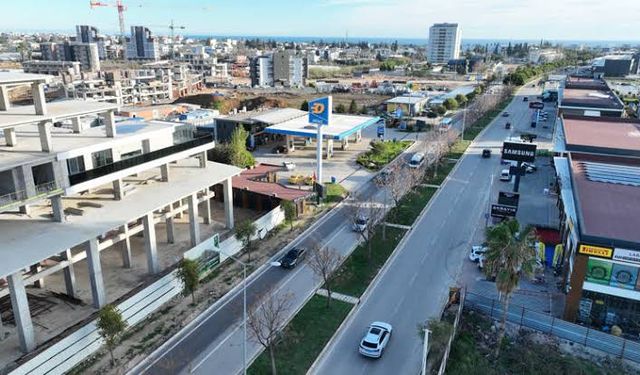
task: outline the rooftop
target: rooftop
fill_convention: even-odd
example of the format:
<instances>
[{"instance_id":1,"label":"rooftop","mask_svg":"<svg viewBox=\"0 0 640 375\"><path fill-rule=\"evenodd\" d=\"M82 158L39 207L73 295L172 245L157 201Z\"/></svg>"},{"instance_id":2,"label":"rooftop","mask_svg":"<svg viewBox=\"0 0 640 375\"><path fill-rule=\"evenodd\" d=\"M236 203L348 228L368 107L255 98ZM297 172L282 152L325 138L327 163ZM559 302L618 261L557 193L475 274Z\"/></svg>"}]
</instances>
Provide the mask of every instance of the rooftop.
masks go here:
<instances>
[{"instance_id":1,"label":"rooftop","mask_svg":"<svg viewBox=\"0 0 640 375\"><path fill-rule=\"evenodd\" d=\"M570 88L567 86L563 91L560 107L577 107L601 109L617 110L622 111L624 106L611 90L607 88L599 89L582 87L576 88Z\"/></svg>"},{"instance_id":2,"label":"rooftop","mask_svg":"<svg viewBox=\"0 0 640 375\"><path fill-rule=\"evenodd\" d=\"M232 177L232 187L236 189L246 190L266 196L272 196L280 199L292 201L307 197L313 194L311 191L288 188L277 183L267 182L256 180L264 177L269 173L283 171L282 167L276 165L266 164L259 164L254 168L243 171L240 175Z\"/></svg>"},{"instance_id":3,"label":"rooftop","mask_svg":"<svg viewBox=\"0 0 640 375\"><path fill-rule=\"evenodd\" d=\"M393 98L386 101L386 103L399 104L417 104L427 100L429 98L418 96L399 96L394 98Z\"/></svg>"},{"instance_id":4,"label":"rooftop","mask_svg":"<svg viewBox=\"0 0 640 375\"><path fill-rule=\"evenodd\" d=\"M358 116L333 114L331 120L331 124L327 126L323 126L323 139L330 139L341 140L363 129L380 121L379 117ZM308 123L308 116L302 116L291 120L267 127L264 132L276 134L315 138L317 134L317 125Z\"/></svg>"},{"instance_id":5,"label":"rooftop","mask_svg":"<svg viewBox=\"0 0 640 375\"><path fill-rule=\"evenodd\" d=\"M97 102L77 100L65 100L56 102L48 102L46 105L47 111L47 115L36 115L34 106L11 106L8 111L0 111L0 129L38 123L42 121L48 121L55 122L75 117L83 116L100 113L112 110L116 110L118 106L115 104L104 102Z\"/></svg>"},{"instance_id":6,"label":"rooftop","mask_svg":"<svg viewBox=\"0 0 640 375\"><path fill-rule=\"evenodd\" d=\"M595 117L573 116L565 115L562 119L562 131L564 135L566 147L566 151L575 151L611 154L633 156L640 156L640 120L632 119L608 117Z\"/></svg>"},{"instance_id":7,"label":"rooftop","mask_svg":"<svg viewBox=\"0 0 640 375\"><path fill-rule=\"evenodd\" d=\"M307 112L292 108L278 108L262 111L255 111L243 112L229 116L221 119L248 123L253 123L258 122L272 125L280 123L299 117L306 116Z\"/></svg>"},{"instance_id":8,"label":"rooftop","mask_svg":"<svg viewBox=\"0 0 640 375\"><path fill-rule=\"evenodd\" d=\"M9 86L26 84L33 83L47 83L51 81L53 77L49 75L37 74L25 73L21 71L13 70L0 70L0 85L5 86Z\"/></svg>"},{"instance_id":9,"label":"rooftop","mask_svg":"<svg viewBox=\"0 0 640 375\"><path fill-rule=\"evenodd\" d=\"M640 232L638 228L638 207L640 207L640 183L640 163L640 159L606 156L598 156L582 154L572 154L571 161L571 168L572 182L580 225L580 229L583 240L588 241L590 237L611 243L615 241L627 244L640 244Z\"/></svg>"},{"instance_id":10,"label":"rooftop","mask_svg":"<svg viewBox=\"0 0 640 375\"><path fill-rule=\"evenodd\" d=\"M132 179L141 183L135 183L135 190L122 200L100 199L98 208L83 206L83 216L68 215L67 222L55 222L49 219L25 219L0 215L0 236L3 240L0 246L0 256L3 260L0 264L0 276L8 275L30 264L34 264L53 255L117 228L148 213L165 207L170 202L176 201L240 173L240 169L230 165L208 162L208 169L198 168L198 162L194 159L187 159L171 165L171 182L150 182L147 178L136 178L125 179L125 183L132 184ZM86 199L78 198L73 200L73 204L78 204ZM65 199L65 207L69 204Z\"/></svg>"}]
</instances>

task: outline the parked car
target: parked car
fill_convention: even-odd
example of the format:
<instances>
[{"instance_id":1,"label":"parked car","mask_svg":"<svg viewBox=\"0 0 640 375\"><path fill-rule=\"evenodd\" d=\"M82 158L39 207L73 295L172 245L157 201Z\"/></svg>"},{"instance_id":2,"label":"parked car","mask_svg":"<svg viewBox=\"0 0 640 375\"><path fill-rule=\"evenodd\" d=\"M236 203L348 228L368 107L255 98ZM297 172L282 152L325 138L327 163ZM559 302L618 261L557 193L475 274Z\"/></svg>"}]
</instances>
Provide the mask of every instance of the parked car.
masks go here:
<instances>
[{"instance_id":1,"label":"parked car","mask_svg":"<svg viewBox=\"0 0 640 375\"><path fill-rule=\"evenodd\" d=\"M526 169L524 170L528 173L532 173L536 171L537 169L536 165L532 163L524 162L522 165L522 167Z\"/></svg>"},{"instance_id":2,"label":"parked car","mask_svg":"<svg viewBox=\"0 0 640 375\"><path fill-rule=\"evenodd\" d=\"M284 154L288 152L287 147L283 145L277 145L279 146L275 146L272 150L272 153L277 154Z\"/></svg>"},{"instance_id":3,"label":"parked car","mask_svg":"<svg viewBox=\"0 0 640 375\"><path fill-rule=\"evenodd\" d=\"M483 149L482 152L482 158L490 158L491 156L491 150L489 149Z\"/></svg>"},{"instance_id":4,"label":"parked car","mask_svg":"<svg viewBox=\"0 0 640 375\"><path fill-rule=\"evenodd\" d=\"M508 121L505 125L505 129L510 129L511 127L511 123L509 122Z\"/></svg>"},{"instance_id":5,"label":"parked car","mask_svg":"<svg viewBox=\"0 0 640 375\"><path fill-rule=\"evenodd\" d=\"M380 358L389 342L392 332L392 327L390 324L383 322L377 321L372 323L367 329L365 335L361 341L359 347L359 351L362 355L373 358Z\"/></svg>"},{"instance_id":6,"label":"parked car","mask_svg":"<svg viewBox=\"0 0 640 375\"><path fill-rule=\"evenodd\" d=\"M364 232L366 230L367 226L367 222L368 220L366 216L362 215L358 215L353 222L352 227L353 231L360 233Z\"/></svg>"},{"instance_id":7,"label":"parked car","mask_svg":"<svg viewBox=\"0 0 640 375\"><path fill-rule=\"evenodd\" d=\"M500 180L503 181L511 181L511 175L509 169L503 169L501 172L500 176Z\"/></svg>"},{"instance_id":8,"label":"parked car","mask_svg":"<svg viewBox=\"0 0 640 375\"><path fill-rule=\"evenodd\" d=\"M486 246L479 245L475 245L471 247L469 258L472 262L478 262L480 258L488 249Z\"/></svg>"},{"instance_id":9,"label":"parked car","mask_svg":"<svg viewBox=\"0 0 640 375\"><path fill-rule=\"evenodd\" d=\"M281 258L279 262L281 267L287 269L291 269L295 267L300 259L303 257L306 252L305 248L298 247L294 247L294 248L290 250Z\"/></svg>"}]
</instances>

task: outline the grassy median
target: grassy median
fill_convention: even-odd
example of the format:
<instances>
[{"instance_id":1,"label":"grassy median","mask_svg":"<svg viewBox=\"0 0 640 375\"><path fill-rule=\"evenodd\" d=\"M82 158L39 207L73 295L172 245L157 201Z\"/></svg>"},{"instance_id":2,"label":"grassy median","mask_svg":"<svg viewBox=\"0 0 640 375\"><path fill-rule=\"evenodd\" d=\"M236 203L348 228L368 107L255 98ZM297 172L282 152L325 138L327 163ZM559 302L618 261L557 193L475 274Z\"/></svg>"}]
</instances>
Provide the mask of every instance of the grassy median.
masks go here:
<instances>
[{"instance_id":1,"label":"grassy median","mask_svg":"<svg viewBox=\"0 0 640 375\"><path fill-rule=\"evenodd\" d=\"M486 113L479 119L473 124L465 129L464 140L468 140L470 141L474 140L481 131L487 126L509 105L513 99L513 96L510 96L504 100L497 105L494 109Z\"/></svg>"}]
</instances>

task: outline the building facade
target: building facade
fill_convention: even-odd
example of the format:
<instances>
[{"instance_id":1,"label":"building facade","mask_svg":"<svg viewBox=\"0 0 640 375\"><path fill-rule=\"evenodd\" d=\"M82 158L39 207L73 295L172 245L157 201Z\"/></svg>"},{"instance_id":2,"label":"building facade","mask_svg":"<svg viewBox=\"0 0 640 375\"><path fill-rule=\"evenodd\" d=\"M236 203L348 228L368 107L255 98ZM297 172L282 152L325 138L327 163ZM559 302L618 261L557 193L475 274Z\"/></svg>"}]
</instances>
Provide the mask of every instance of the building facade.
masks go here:
<instances>
[{"instance_id":1,"label":"building facade","mask_svg":"<svg viewBox=\"0 0 640 375\"><path fill-rule=\"evenodd\" d=\"M445 64L450 60L459 59L461 46L461 30L458 24L452 23L439 23L430 27L429 32L429 40L427 50L427 60L433 64Z\"/></svg>"},{"instance_id":2,"label":"building facade","mask_svg":"<svg viewBox=\"0 0 640 375\"><path fill-rule=\"evenodd\" d=\"M131 26L131 36L126 38L127 49L126 50L126 58L132 60L153 60L155 61L160 59L160 51L159 42L157 38L153 36L152 32L147 28L143 26Z\"/></svg>"},{"instance_id":3,"label":"building facade","mask_svg":"<svg viewBox=\"0 0 640 375\"><path fill-rule=\"evenodd\" d=\"M105 38L99 34L98 28L92 26L86 25L76 25L76 41L83 43L96 43L98 50L98 55L100 60L103 60L107 58L107 54L105 42Z\"/></svg>"},{"instance_id":4,"label":"building facade","mask_svg":"<svg viewBox=\"0 0 640 375\"><path fill-rule=\"evenodd\" d=\"M259 56L252 59L250 65L250 74L252 87L273 87L277 86L290 87L304 87L308 76L308 62L307 57L300 56L289 50L281 50L269 55Z\"/></svg>"}]
</instances>

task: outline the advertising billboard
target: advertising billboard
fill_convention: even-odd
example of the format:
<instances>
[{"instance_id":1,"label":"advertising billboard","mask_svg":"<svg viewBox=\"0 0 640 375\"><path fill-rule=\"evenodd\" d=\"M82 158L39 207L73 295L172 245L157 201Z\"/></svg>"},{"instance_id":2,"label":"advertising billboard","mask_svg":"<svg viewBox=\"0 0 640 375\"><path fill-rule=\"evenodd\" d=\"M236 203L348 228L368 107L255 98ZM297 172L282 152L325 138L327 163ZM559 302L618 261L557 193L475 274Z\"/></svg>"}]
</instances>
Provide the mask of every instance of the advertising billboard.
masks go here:
<instances>
[{"instance_id":1,"label":"advertising billboard","mask_svg":"<svg viewBox=\"0 0 640 375\"><path fill-rule=\"evenodd\" d=\"M502 151L502 159L515 161L522 162L534 162L536 153L537 146L535 144L527 143L505 142L504 141Z\"/></svg>"},{"instance_id":2,"label":"advertising billboard","mask_svg":"<svg viewBox=\"0 0 640 375\"><path fill-rule=\"evenodd\" d=\"M578 253L586 255L610 259L613 255L613 249L611 248L597 246L584 244L581 244L578 249Z\"/></svg>"},{"instance_id":3,"label":"advertising billboard","mask_svg":"<svg viewBox=\"0 0 640 375\"><path fill-rule=\"evenodd\" d=\"M517 207L509 206L498 204L492 204L491 209L491 216L494 217L515 217L517 212Z\"/></svg>"}]
</instances>

